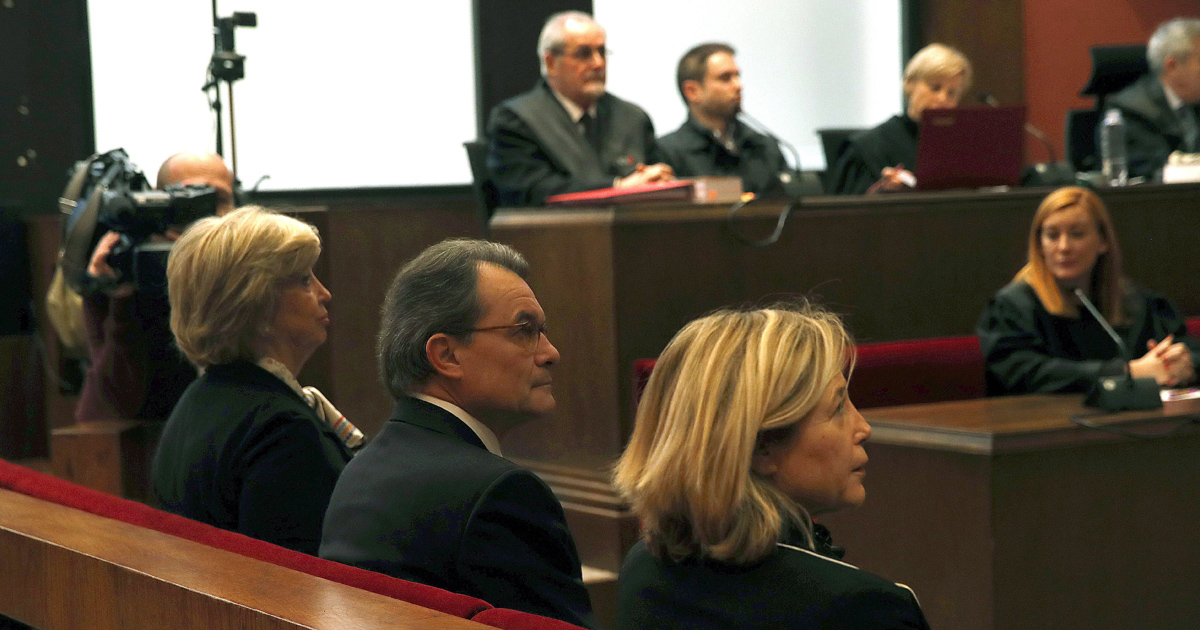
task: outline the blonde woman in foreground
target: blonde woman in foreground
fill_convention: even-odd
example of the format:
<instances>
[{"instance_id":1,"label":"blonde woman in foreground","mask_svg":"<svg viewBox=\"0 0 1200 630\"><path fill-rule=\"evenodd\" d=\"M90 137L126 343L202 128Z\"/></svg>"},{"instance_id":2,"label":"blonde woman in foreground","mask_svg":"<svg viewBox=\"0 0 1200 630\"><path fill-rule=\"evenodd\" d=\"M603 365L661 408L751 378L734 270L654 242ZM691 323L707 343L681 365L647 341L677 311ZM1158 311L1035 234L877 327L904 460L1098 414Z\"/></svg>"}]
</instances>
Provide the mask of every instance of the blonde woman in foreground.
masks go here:
<instances>
[{"instance_id":1,"label":"blonde woman in foreground","mask_svg":"<svg viewBox=\"0 0 1200 630\"><path fill-rule=\"evenodd\" d=\"M752 311L722 311L689 323L675 336L659 358L640 403L632 438L616 469L615 482L641 522L643 538L627 555L619 580L619 627L625 629L682 628L790 628L823 629L928 628L912 591L840 561L841 550L833 546L827 530L811 521L813 515L862 504L867 456L862 446L872 430L847 397L847 376L853 365L853 344L837 316L813 306L803 305Z\"/></svg>"}]
</instances>

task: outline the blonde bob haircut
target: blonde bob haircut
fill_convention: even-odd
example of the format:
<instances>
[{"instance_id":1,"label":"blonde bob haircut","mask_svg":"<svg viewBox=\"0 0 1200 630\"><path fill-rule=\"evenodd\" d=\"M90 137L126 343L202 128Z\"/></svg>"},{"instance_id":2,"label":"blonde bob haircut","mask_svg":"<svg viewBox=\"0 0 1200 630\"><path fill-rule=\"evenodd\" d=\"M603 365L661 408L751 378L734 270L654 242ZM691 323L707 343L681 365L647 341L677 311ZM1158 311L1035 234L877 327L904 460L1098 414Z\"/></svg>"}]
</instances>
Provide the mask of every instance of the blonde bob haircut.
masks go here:
<instances>
[{"instance_id":1,"label":"blonde bob haircut","mask_svg":"<svg viewBox=\"0 0 1200 630\"><path fill-rule=\"evenodd\" d=\"M1042 226L1051 215L1076 207L1083 207L1092 219L1100 237L1107 245L1107 252L1100 255L1094 265L1088 290L1099 310L1114 324L1125 324L1127 320L1123 305L1124 290L1121 253L1116 233L1109 214L1100 198L1092 191L1081 187L1069 186L1055 190L1045 197L1035 213L1029 234L1027 263L1015 276L1014 281L1023 281L1032 288L1048 312L1062 317L1079 317L1078 308L1073 300L1067 299L1046 264L1041 238Z\"/></svg>"},{"instance_id":2,"label":"blonde bob haircut","mask_svg":"<svg viewBox=\"0 0 1200 630\"><path fill-rule=\"evenodd\" d=\"M965 56L955 48L939 43L933 43L924 47L913 56L905 67L903 78L904 90L906 94L911 94L918 81L944 80L962 74L963 78L963 94L970 88L973 76L972 66Z\"/></svg>"},{"instance_id":3,"label":"blonde bob haircut","mask_svg":"<svg viewBox=\"0 0 1200 630\"><path fill-rule=\"evenodd\" d=\"M179 348L191 363L202 368L239 359L257 360L255 346L273 315L280 290L288 280L307 274L319 257L321 246L316 228L298 220L250 205L220 217L207 217L196 222L183 233L171 250L167 267L170 326Z\"/></svg>"},{"instance_id":4,"label":"blonde bob haircut","mask_svg":"<svg viewBox=\"0 0 1200 630\"><path fill-rule=\"evenodd\" d=\"M632 437L615 470L614 483L640 521L644 537L653 555L674 559L707 558L734 564L752 563L770 554L786 529L799 529L812 547L812 518L769 480L751 471L755 450L792 434L822 401L830 382L843 370L853 370L853 343L837 316L825 310L803 303L760 310L723 310L691 322L675 335L658 359L639 405Z\"/></svg>"}]
</instances>

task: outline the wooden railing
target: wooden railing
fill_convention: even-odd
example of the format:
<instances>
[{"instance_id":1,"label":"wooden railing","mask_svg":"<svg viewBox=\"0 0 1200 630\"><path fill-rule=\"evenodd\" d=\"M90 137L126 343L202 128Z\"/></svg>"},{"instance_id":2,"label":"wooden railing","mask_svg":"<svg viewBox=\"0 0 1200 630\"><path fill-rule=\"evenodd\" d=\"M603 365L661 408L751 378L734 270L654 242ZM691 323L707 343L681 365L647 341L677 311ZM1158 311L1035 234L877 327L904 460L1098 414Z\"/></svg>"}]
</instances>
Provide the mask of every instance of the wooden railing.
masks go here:
<instances>
[{"instance_id":1,"label":"wooden railing","mask_svg":"<svg viewBox=\"0 0 1200 630\"><path fill-rule=\"evenodd\" d=\"M0 490L0 575L0 613L43 630L68 630L83 628L102 630L248 628L267 630L303 628L324 629L423 629L472 630L487 626L248 557L7 490Z\"/></svg>"}]
</instances>

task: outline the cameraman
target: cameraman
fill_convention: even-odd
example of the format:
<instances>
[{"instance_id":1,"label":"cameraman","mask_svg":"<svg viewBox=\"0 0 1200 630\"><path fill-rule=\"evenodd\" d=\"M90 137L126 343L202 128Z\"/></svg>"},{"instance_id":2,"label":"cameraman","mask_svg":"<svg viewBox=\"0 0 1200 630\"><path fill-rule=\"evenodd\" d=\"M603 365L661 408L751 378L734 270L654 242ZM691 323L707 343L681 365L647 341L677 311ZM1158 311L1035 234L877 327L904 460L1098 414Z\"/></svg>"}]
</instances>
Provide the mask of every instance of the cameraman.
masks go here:
<instances>
[{"instance_id":1,"label":"cameraman","mask_svg":"<svg viewBox=\"0 0 1200 630\"><path fill-rule=\"evenodd\" d=\"M85 295L83 303L90 363L86 373L76 413L76 421L119 419L165 420L183 391L196 375L194 368L186 361L175 346L169 327L169 307L165 291L139 291L133 283L127 283ZM173 184L213 186L218 194L217 214L222 215L234 209L233 176L220 157L215 154L184 152L168 158L160 168L157 181L158 190ZM96 280L116 279L117 274L106 259L122 235L108 231L99 241L91 257L87 271ZM173 241L179 234L170 231L152 238Z\"/></svg>"}]
</instances>

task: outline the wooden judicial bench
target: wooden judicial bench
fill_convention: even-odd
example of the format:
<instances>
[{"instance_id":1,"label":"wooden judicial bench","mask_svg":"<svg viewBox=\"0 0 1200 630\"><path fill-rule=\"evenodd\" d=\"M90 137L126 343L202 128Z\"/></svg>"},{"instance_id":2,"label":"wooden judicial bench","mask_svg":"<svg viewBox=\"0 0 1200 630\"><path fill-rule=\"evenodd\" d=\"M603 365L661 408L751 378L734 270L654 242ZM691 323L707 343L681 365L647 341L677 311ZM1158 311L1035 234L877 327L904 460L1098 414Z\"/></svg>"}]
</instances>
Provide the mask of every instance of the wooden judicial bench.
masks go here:
<instances>
[{"instance_id":1,"label":"wooden judicial bench","mask_svg":"<svg viewBox=\"0 0 1200 630\"><path fill-rule=\"evenodd\" d=\"M1093 630L1127 628L1195 628L1200 615L1200 538L1196 532L1200 511L1200 401L1168 402L1162 410L1100 415L1082 406L1080 395L1033 395L903 406L863 411L874 431L867 445L867 501L858 509L819 517L848 551L845 560L913 587L932 627L965 630L1014 630L1030 628L1087 628ZM1073 425L1071 416L1088 413L1093 423L1144 437L1134 437Z\"/></svg>"}]
</instances>

